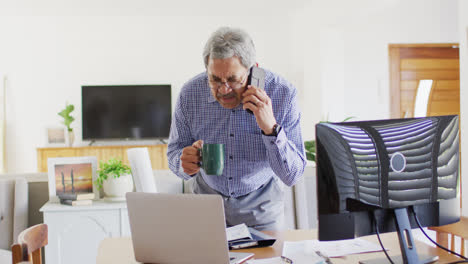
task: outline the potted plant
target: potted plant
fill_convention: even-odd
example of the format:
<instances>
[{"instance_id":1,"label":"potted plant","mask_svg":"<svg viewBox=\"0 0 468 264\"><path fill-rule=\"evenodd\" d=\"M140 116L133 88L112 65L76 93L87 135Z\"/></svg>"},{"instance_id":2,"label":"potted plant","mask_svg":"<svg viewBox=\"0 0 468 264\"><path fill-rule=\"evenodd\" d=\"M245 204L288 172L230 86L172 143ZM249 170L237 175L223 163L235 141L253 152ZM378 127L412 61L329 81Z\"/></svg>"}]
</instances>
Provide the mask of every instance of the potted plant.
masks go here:
<instances>
[{"instance_id":1,"label":"potted plant","mask_svg":"<svg viewBox=\"0 0 468 264\"><path fill-rule=\"evenodd\" d=\"M121 201L125 200L125 193L133 191L133 181L130 168L126 165L119 159L111 158L106 162L100 161L100 169L97 171L98 175L96 182L98 189L103 189L105 196L105 200L117 201Z\"/></svg>"},{"instance_id":2,"label":"potted plant","mask_svg":"<svg viewBox=\"0 0 468 264\"><path fill-rule=\"evenodd\" d=\"M306 159L310 161L316 162L316 144L315 140L310 140L308 141L304 141L304 145L306 154ZM345 122L355 117L347 117L342 121L340 122ZM329 121L320 121L320 123L329 123Z\"/></svg>"},{"instance_id":3,"label":"potted plant","mask_svg":"<svg viewBox=\"0 0 468 264\"><path fill-rule=\"evenodd\" d=\"M316 147L315 140L310 140L308 141L304 141L304 145L306 154L306 158L307 160L315 162L316 160Z\"/></svg>"},{"instance_id":4,"label":"potted plant","mask_svg":"<svg viewBox=\"0 0 468 264\"><path fill-rule=\"evenodd\" d=\"M64 109L57 114L62 117L63 117L63 124L66 126L68 135L69 142L69 146L72 146L74 141L74 135L73 128L70 127L71 123L75 120L73 116L70 115L70 113L74 110L74 106L75 105L66 103L66 105L65 109Z\"/></svg>"}]
</instances>

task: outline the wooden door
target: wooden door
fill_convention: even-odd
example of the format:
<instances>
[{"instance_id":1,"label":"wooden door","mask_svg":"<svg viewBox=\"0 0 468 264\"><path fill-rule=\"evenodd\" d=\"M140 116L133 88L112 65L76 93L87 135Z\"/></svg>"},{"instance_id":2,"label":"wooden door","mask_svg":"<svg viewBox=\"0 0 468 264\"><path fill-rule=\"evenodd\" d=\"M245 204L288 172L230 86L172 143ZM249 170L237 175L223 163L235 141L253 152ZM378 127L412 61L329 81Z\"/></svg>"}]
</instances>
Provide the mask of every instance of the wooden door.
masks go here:
<instances>
[{"instance_id":1,"label":"wooden door","mask_svg":"<svg viewBox=\"0 0 468 264\"><path fill-rule=\"evenodd\" d=\"M418 86L420 80L432 80L433 82L428 104L428 116L457 114L459 116L460 110L459 58L459 51L458 44L452 43L446 44L389 44L390 81L390 108L392 118L413 117L414 103Z\"/></svg>"}]
</instances>

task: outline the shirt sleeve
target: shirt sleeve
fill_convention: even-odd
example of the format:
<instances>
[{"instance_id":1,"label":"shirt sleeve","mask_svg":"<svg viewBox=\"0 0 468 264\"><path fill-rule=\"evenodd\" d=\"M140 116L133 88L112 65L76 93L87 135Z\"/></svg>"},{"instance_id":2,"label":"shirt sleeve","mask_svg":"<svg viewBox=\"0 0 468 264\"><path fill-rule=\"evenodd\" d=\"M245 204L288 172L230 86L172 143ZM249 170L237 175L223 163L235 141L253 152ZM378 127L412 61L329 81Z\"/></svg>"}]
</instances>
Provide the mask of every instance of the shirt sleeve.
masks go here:
<instances>
[{"instance_id":1,"label":"shirt sleeve","mask_svg":"<svg viewBox=\"0 0 468 264\"><path fill-rule=\"evenodd\" d=\"M180 157L182 153L183 148L187 147L192 145L195 141L192 137L190 127L187 118L184 114L188 112L184 110L186 108L186 104L184 102L183 93L181 92L178 98L172 120L171 125L167 154L168 160L169 169L179 177L186 180L190 179L192 176L185 173L181 166Z\"/></svg>"},{"instance_id":2,"label":"shirt sleeve","mask_svg":"<svg viewBox=\"0 0 468 264\"><path fill-rule=\"evenodd\" d=\"M291 186L297 182L303 174L306 163L304 144L302 139L300 123L301 115L297 102L297 90L293 89L290 97L286 105L285 114L282 119L277 121L281 128L277 136L271 136L263 135L262 138L267 150L267 155L270 166L274 172L286 185Z\"/></svg>"}]
</instances>

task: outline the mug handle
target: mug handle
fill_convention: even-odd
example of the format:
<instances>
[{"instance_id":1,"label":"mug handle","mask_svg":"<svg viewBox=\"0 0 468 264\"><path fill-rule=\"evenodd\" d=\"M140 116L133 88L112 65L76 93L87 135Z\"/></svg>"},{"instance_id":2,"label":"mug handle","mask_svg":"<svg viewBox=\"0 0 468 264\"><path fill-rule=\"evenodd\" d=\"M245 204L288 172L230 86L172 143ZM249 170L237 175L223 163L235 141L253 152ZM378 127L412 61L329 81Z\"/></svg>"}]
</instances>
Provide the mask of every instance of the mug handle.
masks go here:
<instances>
[{"instance_id":1,"label":"mug handle","mask_svg":"<svg viewBox=\"0 0 468 264\"><path fill-rule=\"evenodd\" d=\"M203 147L201 148L199 148L198 151L199 154L201 159L198 163L199 167L202 168L203 168L203 164L202 160L203 154Z\"/></svg>"}]
</instances>

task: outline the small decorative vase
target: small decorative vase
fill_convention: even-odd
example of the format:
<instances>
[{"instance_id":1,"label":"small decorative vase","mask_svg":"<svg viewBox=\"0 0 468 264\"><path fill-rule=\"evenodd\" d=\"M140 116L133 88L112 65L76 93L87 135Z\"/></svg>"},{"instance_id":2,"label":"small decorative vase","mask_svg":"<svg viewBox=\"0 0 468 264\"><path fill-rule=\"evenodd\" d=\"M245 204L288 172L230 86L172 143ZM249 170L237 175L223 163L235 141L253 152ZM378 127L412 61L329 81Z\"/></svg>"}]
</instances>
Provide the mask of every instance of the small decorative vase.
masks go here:
<instances>
[{"instance_id":1,"label":"small decorative vase","mask_svg":"<svg viewBox=\"0 0 468 264\"><path fill-rule=\"evenodd\" d=\"M69 147L71 147L73 145L75 138L74 132L72 131L68 131Z\"/></svg>"},{"instance_id":2,"label":"small decorative vase","mask_svg":"<svg viewBox=\"0 0 468 264\"><path fill-rule=\"evenodd\" d=\"M125 193L133 191L133 179L131 174L124 174L115 179L113 175L109 175L107 179L103 183L103 189L105 196L104 200L115 201L125 201Z\"/></svg>"}]
</instances>

